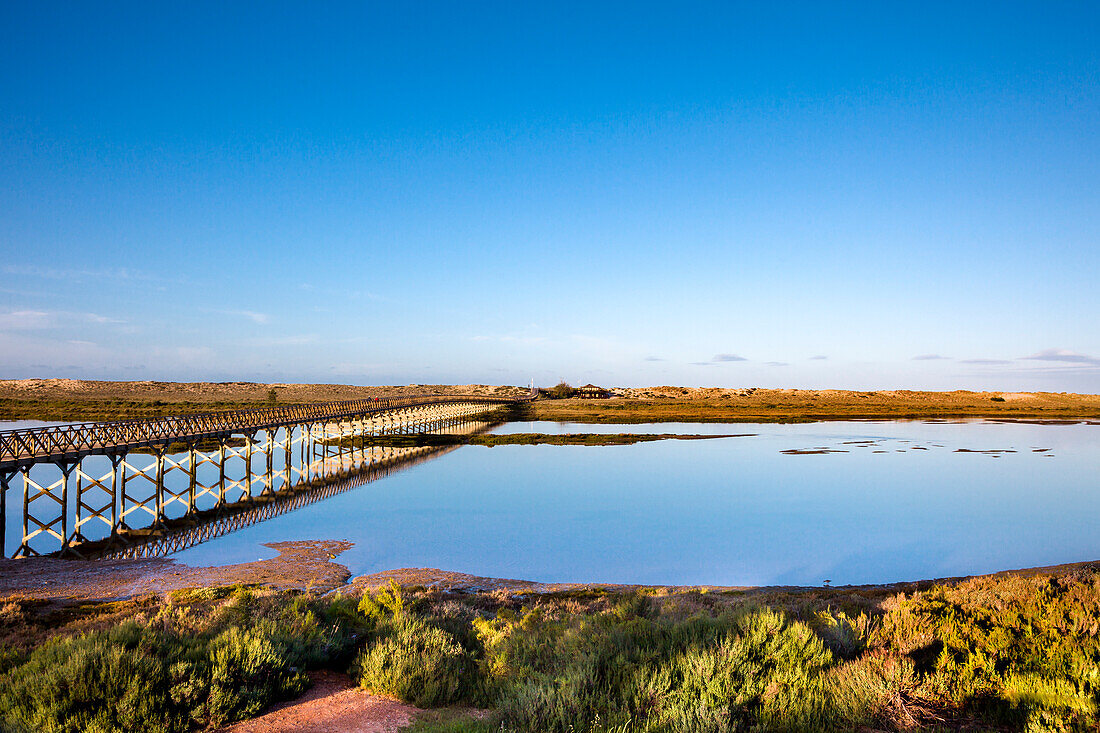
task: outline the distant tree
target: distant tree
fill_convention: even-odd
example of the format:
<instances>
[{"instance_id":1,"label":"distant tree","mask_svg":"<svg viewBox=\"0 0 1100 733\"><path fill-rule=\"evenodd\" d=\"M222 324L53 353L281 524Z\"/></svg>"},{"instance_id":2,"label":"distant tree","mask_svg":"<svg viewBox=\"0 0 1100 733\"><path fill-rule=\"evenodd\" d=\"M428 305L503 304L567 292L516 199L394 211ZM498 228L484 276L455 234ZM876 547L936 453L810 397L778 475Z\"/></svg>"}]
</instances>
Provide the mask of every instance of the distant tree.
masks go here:
<instances>
[{"instance_id":1,"label":"distant tree","mask_svg":"<svg viewBox=\"0 0 1100 733\"><path fill-rule=\"evenodd\" d=\"M562 381L550 390L551 397L558 399L570 398L574 393L574 389L571 385L564 381Z\"/></svg>"},{"instance_id":2,"label":"distant tree","mask_svg":"<svg viewBox=\"0 0 1100 733\"><path fill-rule=\"evenodd\" d=\"M277 403L278 400L276 388L273 387L268 390L266 396L266 401L269 403Z\"/></svg>"}]
</instances>

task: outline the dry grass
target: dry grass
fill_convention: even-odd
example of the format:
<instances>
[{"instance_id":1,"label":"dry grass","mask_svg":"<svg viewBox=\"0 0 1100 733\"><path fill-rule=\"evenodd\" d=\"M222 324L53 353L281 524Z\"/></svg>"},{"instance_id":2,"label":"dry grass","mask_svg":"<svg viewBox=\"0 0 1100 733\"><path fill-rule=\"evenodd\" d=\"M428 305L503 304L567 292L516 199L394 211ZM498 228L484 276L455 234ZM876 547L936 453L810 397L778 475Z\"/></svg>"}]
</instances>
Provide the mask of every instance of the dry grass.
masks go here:
<instances>
[{"instance_id":1,"label":"dry grass","mask_svg":"<svg viewBox=\"0 0 1100 733\"><path fill-rule=\"evenodd\" d=\"M20 380L0 380L0 419L106 420L184 414L217 410L242 409L284 404L451 393L486 395L517 396L526 393L524 388L481 385L446 385L364 386L319 384L272 384L241 382L213 383L181 383L148 381L122 382L58 379L24 379ZM273 390L275 403L270 399Z\"/></svg>"},{"instance_id":2,"label":"dry grass","mask_svg":"<svg viewBox=\"0 0 1100 733\"><path fill-rule=\"evenodd\" d=\"M529 419L592 423L689 422L785 422L848 419L902 418L947 419L974 417L1013 419L1072 420L1100 418L1100 395L1039 393L879 391L867 392L832 390L699 389L667 387L640 389L616 389L613 398L605 400L570 399L536 401L529 409Z\"/></svg>"},{"instance_id":3,"label":"dry grass","mask_svg":"<svg viewBox=\"0 0 1100 733\"><path fill-rule=\"evenodd\" d=\"M1071 420L1100 418L1100 395L1048 393L877 391L693 388L663 386L646 388L612 388L612 399L541 399L528 407L520 419L605 423L631 423L673 421L700 422L777 422L870 418L941 418L980 417L1014 419ZM273 389L277 404L285 404L418 394L457 393L518 396L525 392L524 388L486 385L438 385L368 386L317 384L119 382L49 379L0 380L0 419L54 419L77 420L121 419L271 405L269 397Z\"/></svg>"}]
</instances>

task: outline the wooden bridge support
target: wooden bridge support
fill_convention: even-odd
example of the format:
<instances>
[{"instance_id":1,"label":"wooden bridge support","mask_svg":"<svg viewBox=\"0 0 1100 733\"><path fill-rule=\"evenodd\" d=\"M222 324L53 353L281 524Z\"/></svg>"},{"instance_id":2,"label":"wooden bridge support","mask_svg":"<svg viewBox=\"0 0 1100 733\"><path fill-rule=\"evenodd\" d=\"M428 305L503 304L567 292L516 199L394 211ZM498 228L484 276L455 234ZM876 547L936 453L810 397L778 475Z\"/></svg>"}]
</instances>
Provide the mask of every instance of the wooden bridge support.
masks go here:
<instances>
[{"instance_id":1,"label":"wooden bridge support","mask_svg":"<svg viewBox=\"0 0 1100 733\"><path fill-rule=\"evenodd\" d=\"M209 512L239 514L242 507L265 504L315 485L326 485L335 476L344 476L414 457L421 449L370 446L371 436L438 430L497 407L491 403L460 401L412 407L401 407L372 414L223 433L217 437L217 450L203 449L197 439L185 439L186 450L167 453L170 437L140 453L112 447L73 459L0 470L0 509L6 510L6 496L17 476L23 475L23 535L15 556L46 554L82 556L86 548L92 547L100 556L109 551L121 556L134 556L135 548L164 536L168 527ZM109 469L91 467L84 462L93 457L109 461ZM61 477L49 482L42 473L56 469ZM4 522L0 518L0 548L4 548ZM243 465L243 475L237 478L237 458ZM276 471L276 452L283 461ZM217 480L207 478L216 468ZM230 444L243 437L244 445Z\"/></svg>"}]
</instances>

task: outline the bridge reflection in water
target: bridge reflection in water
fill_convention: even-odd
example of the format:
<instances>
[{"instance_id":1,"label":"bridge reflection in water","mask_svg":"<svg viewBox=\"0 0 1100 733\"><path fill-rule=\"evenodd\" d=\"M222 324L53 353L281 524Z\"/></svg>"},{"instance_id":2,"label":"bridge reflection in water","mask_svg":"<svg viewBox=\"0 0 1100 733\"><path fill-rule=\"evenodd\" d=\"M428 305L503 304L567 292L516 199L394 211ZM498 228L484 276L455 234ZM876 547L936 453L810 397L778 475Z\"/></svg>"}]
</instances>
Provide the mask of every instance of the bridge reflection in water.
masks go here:
<instances>
[{"instance_id":1,"label":"bridge reflection in water","mask_svg":"<svg viewBox=\"0 0 1100 733\"><path fill-rule=\"evenodd\" d=\"M436 396L230 412L185 418L167 418L0 432L0 497L22 483L22 536L13 556L49 554L74 557L148 557L168 554L332 496L453 450L455 445L388 446L379 436L416 433L474 434L492 426L484 417L509 404L530 400L458 396ZM8 553L2 532L8 517L0 515L0 546Z\"/></svg>"}]
</instances>

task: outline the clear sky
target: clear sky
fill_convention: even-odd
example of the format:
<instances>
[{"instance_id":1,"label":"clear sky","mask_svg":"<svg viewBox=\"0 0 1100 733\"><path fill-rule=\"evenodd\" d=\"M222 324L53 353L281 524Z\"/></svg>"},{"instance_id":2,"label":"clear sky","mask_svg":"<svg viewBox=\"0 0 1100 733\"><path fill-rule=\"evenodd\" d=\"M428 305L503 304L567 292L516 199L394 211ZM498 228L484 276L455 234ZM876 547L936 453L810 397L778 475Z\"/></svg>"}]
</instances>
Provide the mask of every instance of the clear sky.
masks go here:
<instances>
[{"instance_id":1,"label":"clear sky","mask_svg":"<svg viewBox=\"0 0 1100 733\"><path fill-rule=\"evenodd\" d=\"M1100 3L554 3L2 2L0 17L0 377L433 383L572 383L885 388L978 388L1100 392Z\"/></svg>"}]
</instances>

